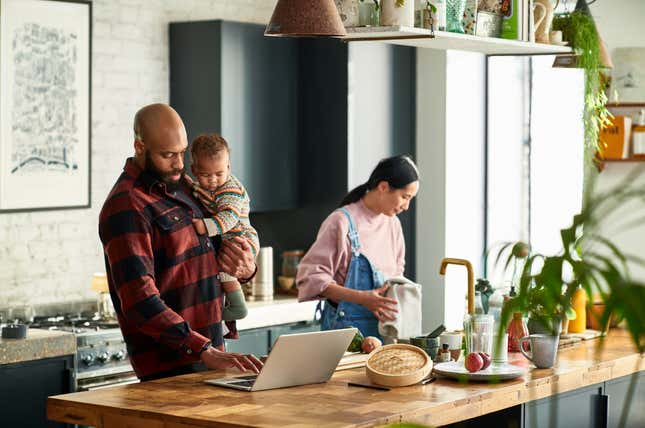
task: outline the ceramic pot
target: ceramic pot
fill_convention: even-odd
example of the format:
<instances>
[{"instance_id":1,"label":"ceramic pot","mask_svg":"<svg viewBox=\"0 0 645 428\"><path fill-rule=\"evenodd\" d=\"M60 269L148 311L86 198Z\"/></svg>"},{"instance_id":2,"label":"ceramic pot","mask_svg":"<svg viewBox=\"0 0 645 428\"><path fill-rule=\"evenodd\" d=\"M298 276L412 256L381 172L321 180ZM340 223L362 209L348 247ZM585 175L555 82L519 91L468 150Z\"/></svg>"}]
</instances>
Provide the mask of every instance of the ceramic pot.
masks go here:
<instances>
[{"instance_id":1,"label":"ceramic pot","mask_svg":"<svg viewBox=\"0 0 645 428\"><path fill-rule=\"evenodd\" d=\"M534 0L535 8L535 42L548 44L550 43L549 36L554 15L554 9L559 5L559 0L556 0L555 7L550 0ZM539 9L542 12L538 12Z\"/></svg>"},{"instance_id":2,"label":"ceramic pot","mask_svg":"<svg viewBox=\"0 0 645 428\"><path fill-rule=\"evenodd\" d=\"M397 6L397 0L382 0L380 4L380 26L401 26L414 27L414 0L404 0L404 4L401 6Z\"/></svg>"},{"instance_id":3,"label":"ceramic pot","mask_svg":"<svg viewBox=\"0 0 645 428\"><path fill-rule=\"evenodd\" d=\"M555 317L550 319L546 323L542 320L531 318L529 318L527 325L530 334L536 334L557 335L559 336L562 330L562 323L560 317Z\"/></svg>"}]
</instances>

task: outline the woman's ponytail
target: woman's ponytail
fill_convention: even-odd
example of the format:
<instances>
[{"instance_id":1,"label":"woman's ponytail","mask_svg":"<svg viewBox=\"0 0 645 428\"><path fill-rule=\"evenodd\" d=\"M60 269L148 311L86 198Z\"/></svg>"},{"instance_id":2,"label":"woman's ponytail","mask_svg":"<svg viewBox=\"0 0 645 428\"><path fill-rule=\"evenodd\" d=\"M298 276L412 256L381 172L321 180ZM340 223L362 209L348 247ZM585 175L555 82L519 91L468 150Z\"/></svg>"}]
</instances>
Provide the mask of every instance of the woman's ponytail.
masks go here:
<instances>
[{"instance_id":1,"label":"woman's ponytail","mask_svg":"<svg viewBox=\"0 0 645 428\"><path fill-rule=\"evenodd\" d=\"M356 187L347 194L340 203L340 207L356 202L362 198L366 194L369 189L367 182Z\"/></svg>"}]
</instances>

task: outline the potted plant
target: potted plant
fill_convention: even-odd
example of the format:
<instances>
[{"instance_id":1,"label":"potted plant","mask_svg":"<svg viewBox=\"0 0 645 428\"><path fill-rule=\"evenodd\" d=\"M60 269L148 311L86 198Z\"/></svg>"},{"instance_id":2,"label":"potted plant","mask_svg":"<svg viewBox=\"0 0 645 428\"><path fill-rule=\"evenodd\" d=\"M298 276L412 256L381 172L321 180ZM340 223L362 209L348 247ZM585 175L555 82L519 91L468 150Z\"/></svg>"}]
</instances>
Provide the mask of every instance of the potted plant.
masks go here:
<instances>
[{"instance_id":1,"label":"potted plant","mask_svg":"<svg viewBox=\"0 0 645 428\"><path fill-rule=\"evenodd\" d=\"M519 274L517 295L505 302L501 312L500 335L508 324L513 314L518 312L529 314L553 334L557 331L555 320L561 320L572 307L572 298L578 287L582 287L588 296L599 295L605 305L600 317L600 325L606 325L613 314L624 319L626 328L639 352L645 352L645 313L642 309L642 303L645 299L645 284L631 277L627 262L632 261L645 266L645 261L637 257L625 254L608 238L601 233L599 226L617 208L627 203L636 201L645 202L645 189L633 185L639 172L634 171L616 186L602 193L594 193L594 177L590 177L584 194L582 211L573 217L571 225L560 231L562 248L556 255L528 254ZM515 256L511 254L507 257L505 268L509 267ZM503 256L501 249L497 257L497 264ZM640 217L633 225L642 224ZM509 248L510 244L502 248Z\"/></svg>"},{"instance_id":2,"label":"potted plant","mask_svg":"<svg viewBox=\"0 0 645 428\"><path fill-rule=\"evenodd\" d=\"M584 1L584 7L577 5L573 12L555 16L552 26L552 30L561 30L563 34L563 39L569 42L577 57L576 62L578 67L584 69L585 78L583 120L585 132L585 145L587 149L587 154L591 160L600 147L598 136L601 129L610 124L611 115L606 106L607 98L603 81L603 69L611 65L602 62L599 36L594 21Z\"/></svg>"}]
</instances>

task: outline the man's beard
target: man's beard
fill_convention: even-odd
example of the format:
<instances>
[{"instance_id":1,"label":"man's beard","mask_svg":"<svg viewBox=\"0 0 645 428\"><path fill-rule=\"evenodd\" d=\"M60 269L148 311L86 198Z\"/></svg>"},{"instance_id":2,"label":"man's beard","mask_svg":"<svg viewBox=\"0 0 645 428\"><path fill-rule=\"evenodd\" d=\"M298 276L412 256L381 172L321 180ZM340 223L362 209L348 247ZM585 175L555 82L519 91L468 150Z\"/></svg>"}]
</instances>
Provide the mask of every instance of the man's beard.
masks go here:
<instances>
[{"instance_id":1,"label":"man's beard","mask_svg":"<svg viewBox=\"0 0 645 428\"><path fill-rule=\"evenodd\" d=\"M151 158L150 154L147 150L145 153L145 161L144 170L155 178L161 181L166 184L169 190L178 187L181 180L181 176L179 180L173 180L171 176L179 174L183 176L185 172L185 168L181 169L173 169L172 171L166 172L159 170L155 165Z\"/></svg>"}]
</instances>

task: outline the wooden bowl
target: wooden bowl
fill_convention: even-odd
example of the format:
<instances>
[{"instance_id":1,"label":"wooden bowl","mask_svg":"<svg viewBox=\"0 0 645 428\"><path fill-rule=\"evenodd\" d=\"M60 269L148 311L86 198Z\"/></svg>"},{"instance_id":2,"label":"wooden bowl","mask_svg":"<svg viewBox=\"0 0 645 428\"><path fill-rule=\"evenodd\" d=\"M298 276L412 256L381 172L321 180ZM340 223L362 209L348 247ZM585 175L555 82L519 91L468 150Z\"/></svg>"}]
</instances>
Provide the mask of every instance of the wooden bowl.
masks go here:
<instances>
[{"instance_id":1,"label":"wooden bowl","mask_svg":"<svg viewBox=\"0 0 645 428\"><path fill-rule=\"evenodd\" d=\"M279 276L277 277L280 288L286 291L290 290L294 286L295 282L295 278L293 277Z\"/></svg>"},{"instance_id":2,"label":"wooden bowl","mask_svg":"<svg viewBox=\"0 0 645 428\"><path fill-rule=\"evenodd\" d=\"M368 357L366 364L366 373L371 382L375 384L391 387L395 387L412 385L417 383L429 375L432 369L432 360L425 351L413 345L401 344L392 344L383 346L371 352Z\"/></svg>"}]
</instances>

